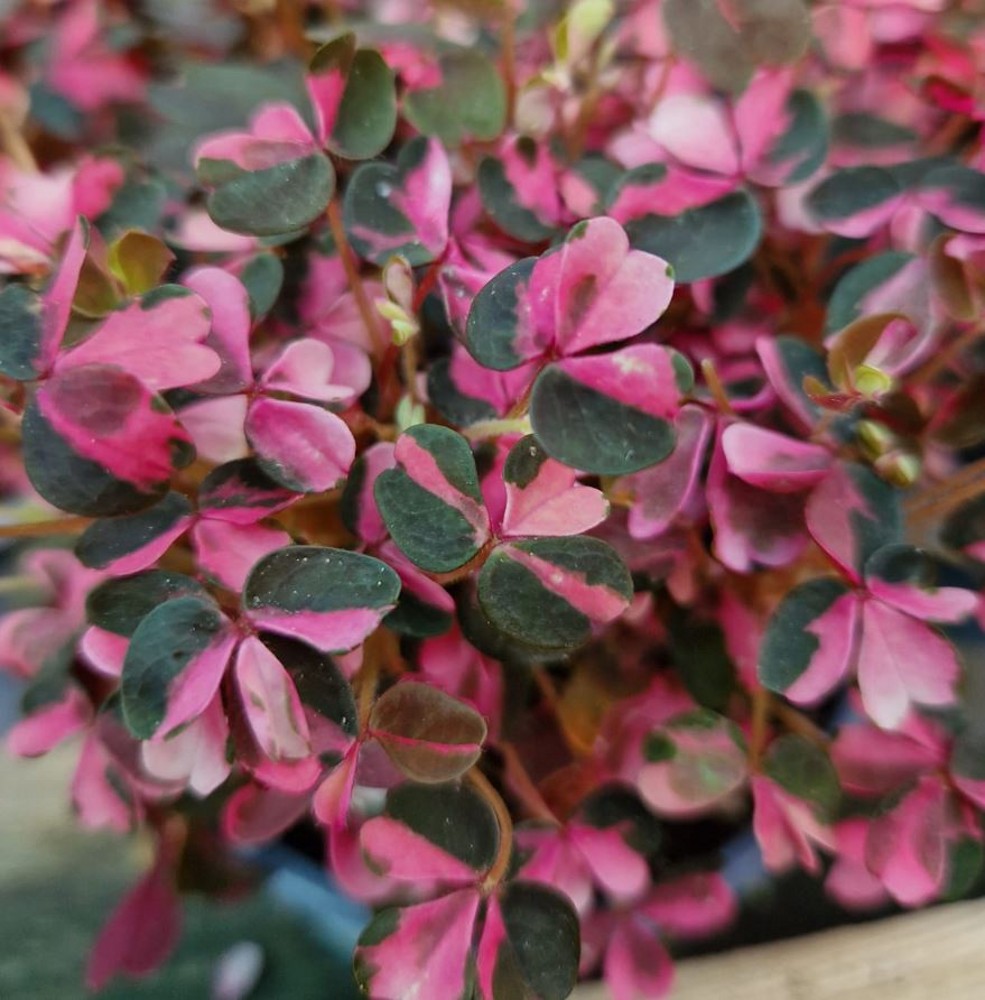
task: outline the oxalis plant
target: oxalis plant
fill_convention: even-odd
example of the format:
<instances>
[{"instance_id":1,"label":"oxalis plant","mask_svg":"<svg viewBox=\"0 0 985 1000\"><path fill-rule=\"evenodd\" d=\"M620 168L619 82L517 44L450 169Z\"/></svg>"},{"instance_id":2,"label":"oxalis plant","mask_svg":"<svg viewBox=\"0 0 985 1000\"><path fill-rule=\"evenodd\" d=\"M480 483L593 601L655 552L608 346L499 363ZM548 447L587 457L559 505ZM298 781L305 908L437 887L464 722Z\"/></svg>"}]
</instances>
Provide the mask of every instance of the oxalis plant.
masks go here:
<instances>
[{"instance_id":1,"label":"oxalis plant","mask_svg":"<svg viewBox=\"0 0 985 1000\"><path fill-rule=\"evenodd\" d=\"M228 892L243 848L313 824L335 881L376 910L355 951L355 976L370 998L562 998L600 970L616 1000L659 997L671 987L673 949L728 927L740 905L728 856L743 843L768 874L805 869L845 908L915 907L968 891L982 864L985 722L973 657L962 663L945 629L981 613L985 532L983 300L985 296L985 12L976 0L739 0L140 3L5 3L0 40L0 435L6 614L0 625L0 663L23 683L22 718L7 736L12 753L33 758L67 742L78 758L70 794L80 824L143 836L154 860L99 933L85 974L90 988L157 968L179 937L182 892Z\"/></svg>"}]
</instances>

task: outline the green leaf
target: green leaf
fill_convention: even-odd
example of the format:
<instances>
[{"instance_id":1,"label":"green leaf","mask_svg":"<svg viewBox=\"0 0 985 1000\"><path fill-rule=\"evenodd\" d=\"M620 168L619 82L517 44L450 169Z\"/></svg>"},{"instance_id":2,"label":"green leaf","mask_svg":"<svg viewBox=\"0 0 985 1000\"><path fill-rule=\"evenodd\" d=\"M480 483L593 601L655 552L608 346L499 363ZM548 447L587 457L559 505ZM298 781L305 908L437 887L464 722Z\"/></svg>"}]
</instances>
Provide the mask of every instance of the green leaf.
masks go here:
<instances>
[{"instance_id":1,"label":"green leaf","mask_svg":"<svg viewBox=\"0 0 985 1000\"><path fill-rule=\"evenodd\" d=\"M110 206L98 219L99 231L108 242L125 232L136 229L149 232L159 228L168 198L167 187L157 178L144 178L131 175L117 191Z\"/></svg>"},{"instance_id":2,"label":"green leaf","mask_svg":"<svg viewBox=\"0 0 985 1000\"><path fill-rule=\"evenodd\" d=\"M604 623L618 616L627 607L632 594L632 581L628 571L613 548L594 538L578 536L567 538L539 538L498 546L487 559L478 577L478 598L484 613L497 628L525 644L544 650L566 650L575 648L590 637L593 622Z\"/></svg>"},{"instance_id":3,"label":"green leaf","mask_svg":"<svg viewBox=\"0 0 985 1000\"><path fill-rule=\"evenodd\" d=\"M189 519L192 512L192 504L181 494L172 492L158 503L144 511L122 517L97 520L86 529L76 543L75 552L80 562L85 566L96 569L105 568L136 553L173 529L181 522ZM157 560L149 557L144 564Z\"/></svg>"},{"instance_id":4,"label":"green leaf","mask_svg":"<svg viewBox=\"0 0 985 1000\"><path fill-rule=\"evenodd\" d=\"M676 670L688 691L698 704L721 712L725 711L736 685L736 670L729 656L721 628L716 623L696 621L690 616L679 613L671 615L668 623L670 634L670 648Z\"/></svg>"},{"instance_id":5,"label":"green leaf","mask_svg":"<svg viewBox=\"0 0 985 1000\"><path fill-rule=\"evenodd\" d=\"M821 639L812 628L815 622L831 609L836 602L851 592L839 580L824 578L809 581L798 586L789 592L777 607L769 621L762 642L759 658L759 676L763 685L772 691L783 693L793 686L809 669L821 648ZM849 645L852 636L845 635L844 642Z\"/></svg>"},{"instance_id":6,"label":"green leaf","mask_svg":"<svg viewBox=\"0 0 985 1000\"><path fill-rule=\"evenodd\" d=\"M846 272L838 281L829 300L825 328L827 332L836 332L846 327L863 315L863 301L866 295L877 287L886 283L904 267L917 258L914 254L900 251L888 251L870 257Z\"/></svg>"},{"instance_id":7,"label":"green leaf","mask_svg":"<svg viewBox=\"0 0 985 1000\"><path fill-rule=\"evenodd\" d=\"M199 177L206 184L216 183L216 189L208 196L207 205L210 216L217 225L234 232L260 236L273 236L292 233L305 228L325 211L335 189L335 174L329 160L319 152L264 169L248 172L229 162L223 162L217 181L217 161L202 160L199 166Z\"/></svg>"},{"instance_id":8,"label":"green leaf","mask_svg":"<svg viewBox=\"0 0 985 1000\"><path fill-rule=\"evenodd\" d=\"M395 543L413 563L430 572L443 573L455 570L475 556L488 537L489 521L483 504L474 457L467 441L453 430L435 425L416 425L404 433L398 441L395 452L398 467L381 472L374 485L374 495L381 515Z\"/></svg>"},{"instance_id":9,"label":"green leaf","mask_svg":"<svg viewBox=\"0 0 985 1000\"><path fill-rule=\"evenodd\" d=\"M771 743L763 763L764 773L791 794L814 805L819 812L819 817L828 822L834 820L841 796L841 790L836 769L825 751L799 735L788 732Z\"/></svg>"},{"instance_id":10,"label":"green leaf","mask_svg":"<svg viewBox=\"0 0 985 1000\"><path fill-rule=\"evenodd\" d=\"M946 901L955 901L969 896L972 890L980 880L985 860L985 849L979 840L968 836L963 836L950 845L949 857L947 865L948 881L941 898Z\"/></svg>"},{"instance_id":11,"label":"green leaf","mask_svg":"<svg viewBox=\"0 0 985 1000\"><path fill-rule=\"evenodd\" d=\"M677 52L695 63L713 86L732 92L742 91L757 65L777 66L795 61L804 53L811 39L811 25L809 12L802 0L731 0L728 6L731 15L727 18L717 0L665 0L661 7L661 13Z\"/></svg>"},{"instance_id":12,"label":"green leaf","mask_svg":"<svg viewBox=\"0 0 985 1000\"><path fill-rule=\"evenodd\" d=\"M456 783L440 785L423 785L406 783L393 789L387 793L385 815L401 823L442 850L477 871L487 870L496 858L500 837L498 825L490 806L468 786Z\"/></svg>"},{"instance_id":13,"label":"green leaf","mask_svg":"<svg viewBox=\"0 0 985 1000\"><path fill-rule=\"evenodd\" d=\"M214 645L227 629L227 621L217 606L209 599L191 596L173 599L151 611L138 625L132 636L122 671L120 691L124 719L130 732L139 739L149 739L156 733L168 714L169 700L174 693L174 684L187 672L196 668L208 657L217 655Z\"/></svg>"},{"instance_id":14,"label":"green leaf","mask_svg":"<svg viewBox=\"0 0 985 1000\"><path fill-rule=\"evenodd\" d=\"M303 642L283 636L263 634L261 640L289 673L303 705L320 716L335 723L347 734L354 737L358 732L358 716L356 702L350 685L330 656Z\"/></svg>"},{"instance_id":15,"label":"green leaf","mask_svg":"<svg viewBox=\"0 0 985 1000\"><path fill-rule=\"evenodd\" d=\"M199 582L183 574L167 570L154 569L128 576L108 580L100 584L89 593L86 600L86 616L90 624L118 635L130 637L143 619L156 608L175 598L187 596L207 598L207 591Z\"/></svg>"},{"instance_id":16,"label":"green leaf","mask_svg":"<svg viewBox=\"0 0 985 1000\"><path fill-rule=\"evenodd\" d=\"M400 579L390 567L375 558L351 551L311 545L293 545L264 556L254 567L243 588L243 604L251 620L260 628L302 639L324 651L347 650L361 643L396 602L400 589Z\"/></svg>"},{"instance_id":17,"label":"green leaf","mask_svg":"<svg viewBox=\"0 0 985 1000\"><path fill-rule=\"evenodd\" d=\"M665 258L674 267L675 277L680 284L718 276L735 269L754 254L762 233L762 217L757 203L747 191L740 190L703 206L688 210L676 216L647 215L627 222L625 228L633 246Z\"/></svg>"},{"instance_id":18,"label":"green leaf","mask_svg":"<svg viewBox=\"0 0 985 1000\"><path fill-rule=\"evenodd\" d=\"M251 315L255 321L267 314L273 307L280 293L284 278L284 268L279 257L271 253L260 253L249 260L240 275L240 280L246 288L249 296Z\"/></svg>"},{"instance_id":19,"label":"green leaf","mask_svg":"<svg viewBox=\"0 0 985 1000\"><path fill-rule=\"evenodd\" d=\"M552 238L557 229L541 222L533 212L522 204L513 185L508 178L504 163L495 157L487 157L482 160L477 175L478 189L483 206L499 227L508 234L529 243L535 243ZM517 142L518 151L522 151L527 143L533 146L535 140L522 136ZM531 156L536 155L531 149Z\"/></svg>"},{"instance_id":20,"label":"green leaf","mask_svg":"<svg viewBox=\"0 0 985 1000\"><path fill-rule=\"evenodd\" d=\"M402 592L397 606L385 619L386 626L396 633L414 638L429 638L445 634L451 627L454 617L452 613L429 603L405 588Z\"/></svg>"},{"instance_id":21,"label":"green leaf","mask_svg":"<svg viewBox=\"0 0 985 1000\"><path fill-rule=\"evenodd\" d=\"M463 50L444 54L438 59L442 81L436 87L411 91L404 99L404 113L411 124L426 135L436 135L446 146L457 146L467 139L486 141L494 139L502 132L506 122L506 97L503 82L494 64L479 51Z\"/></svg>"},{"instance_id":22,"label":"green leaf","mask_svg":"<svg viewBox=\"0 0 985 1000\"><path fill-rule=\"evenodd\" d=\"M439 358L430 365L427 375L428 400L449 423L461 427L466 427L479 421L493 419L498 415L494 406L486 400L468 396L461 392L451 376L451 362L449 358Z\"/></svg>"},{"instance_id":23,"label":"green leaf","mask_svg":"<svg viewBox=\"0 0 985 1000\"><path fill-rule=\"evenodd\" d=\"M487 732L485 721L478 712L430 684L411 680L404 680L387 689L374 703L369 720L369 730L402 773L413 781L430 784L450 781L464 774L480 757Z\"/></svg>"},{"instance_id":24,"label":"green leaf","mask_svg":"<svg viewBox=\"0 0 985 1000\"><path fill-rule=\"evenodd\" d=\"M532 429L542 447L551 457L575 469L605 475L623 475L658 464L670 455L677 440L672 423L602 392L571 376L561 365L554 363L545 368L536 379L530 401L530 417Z\"/></svg>"},{"instance_id":25,"label":"green leaf","mask_svg":"<svg viewBox=\"0 0 985 1000\"><path fill-rule=\"evenodd\" d=\"M787 102L786 111L791 117L790 125L769 150L767 159L771 166L784 168L783 184L793 184L809 179L823 164L828 154L829 138L827 120L820 102L812 92L805 90L797 90L792 93Z\"/></svg>"},{"instance_id":26,"label":"green leaf","mask_svg":"<svg viewBox=\"0 0 985 1000\"><path fill-rule=\"evenodd\" d=\"M568 899L560 893L539 883L516 881L509 884L499 899L506 935L497 955L493 976L494 1000L535 997L539 1000L563 1000L570 995L577 981L580 952L580 935L577 915Z\"/></svg>"},{"instance_id":27,"label":"green leaf","mask_svg":"<svg viewBox=\"0 0 985 1000\"><path fill-rule=\"evenodd\" d=\"M657 854L664 836L661 823L642 802L636 792L621 784L609 784L592 793L583 802L579 811L585 822L598 829L620 828L627 844L643 856ZM673 744L667 740L672 756L674 751ZM650 734L654 738L658 738L658 734Z\"/></svg>"},{"instance_id":28,"label":"green leaf","mask_svg":"<svg viewBox=\"0 0 985 1000\"><path fill-rule=\"evenodd\" d=\"M25 285L12 283L0 290L0 373L17 380L24 381L34 380L40 373L37 367L41 354L42 326L42 303L40 298Z\"/></svg>"},{"instance_id":29,"label":"green leaf","mask_svg":"<svg viewBox=\"0 0 985 1000\"><path fill-rule=\"evenodd\" d=\"M333 128L327 144L332 152L349 159L362 160L371 158L382 152L390 143L396 126L397 114L394 74L379 53L370 49L360 49L355 54L348 72L346 86Z\"/></svg>"},{"instance_id":30,"label":"green leaf","mask_svg":"<svg viewBox=\"0 0 985 1000\"><path fill-rule=\"evenodd\" d=\"M166 494L169 484L166 480L145 489L116 478L99 463L79 455L42 414L35 399L26 408L22 422L22 443L24 467L33 486L48 502L65 511L85 516L114 516L136 512L154 504Z\"/></svg>"},{"instance_id":31,"label":"green leaf","mask_svg":"<svg viewBox=\"0 0 985 1000\"><path fill-rule=\"evenodd\" d=\"M540 258L528 257L513 263L493 277L479 292L473 300L467 320L466 345L470 353L482 366L496 370L511 370L523 362L515 348L518 331L523 325L520 316L521 302L526 303L527 289L535 266Z\"/></svg>"},{"instance_id":32,"label":"green leaf","mask_svg":"<svg viewBox=\"0 0 985 1000\"><path fill-rule=\"evenodd\" d=\"M435 142L419 136L402 145L395 164L378 162L362 164L353 174L346 189L343 205L344 226L353 248L362 257L383 267L393 256L403 256L413 268L433 262L444 251L447 238L447 212L451 191L451 180L444 151ZM439 165L444 167L443 178L438 176Z\"/></svg>"},{"instance_id":33,"label":"green leaf","mask_svg":"<svg viewBox=\"0 0 985 1000\"><path fill-rule=\"evenodd\" d=\"M846 220L882 205L894 198L901 192L901 187L891 173L878 167L862 166L838 170L823 180L807 197L805 204L816 219L822 222L835 223Z\"/></svg>"}]
</instances>

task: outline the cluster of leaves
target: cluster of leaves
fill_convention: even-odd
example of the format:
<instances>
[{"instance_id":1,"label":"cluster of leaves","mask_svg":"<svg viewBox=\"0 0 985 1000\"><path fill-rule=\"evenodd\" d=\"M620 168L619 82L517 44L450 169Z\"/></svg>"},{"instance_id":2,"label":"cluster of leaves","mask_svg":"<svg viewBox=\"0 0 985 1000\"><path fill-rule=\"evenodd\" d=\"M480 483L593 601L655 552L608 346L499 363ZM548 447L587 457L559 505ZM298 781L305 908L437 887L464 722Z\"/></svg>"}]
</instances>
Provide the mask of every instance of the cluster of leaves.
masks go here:
<instances>
[{"instance_id":1,"label":"cluster of leaves","mask_svg":"<svg viewBox=\"0 0 985 1000\"><path fill-rule=\"evenodd\" d=\"M769 874L805 868L845 907L919 906L966 890L981 868L985 790L981 686L941 627L984 616L985 152L985 13L975 0L645 0L221 3L17 2L0 13L0 510L13 609L0 622L0 665L24 682L23 715L7 739L14 754L36 757L71 739L79 752L70 797L82 825L151 833L156 859L98 937L88 984L149 972L165 959L180 929L179 891L227 892L238 876L229 854L314 823L337 882L377 910L355 954L356 976L371 998L561 998L600 969L617 1000L662 996L670 987L675 943L723 930L740 903L726 856L747 839Z\"/></svg>"}]
</instances>

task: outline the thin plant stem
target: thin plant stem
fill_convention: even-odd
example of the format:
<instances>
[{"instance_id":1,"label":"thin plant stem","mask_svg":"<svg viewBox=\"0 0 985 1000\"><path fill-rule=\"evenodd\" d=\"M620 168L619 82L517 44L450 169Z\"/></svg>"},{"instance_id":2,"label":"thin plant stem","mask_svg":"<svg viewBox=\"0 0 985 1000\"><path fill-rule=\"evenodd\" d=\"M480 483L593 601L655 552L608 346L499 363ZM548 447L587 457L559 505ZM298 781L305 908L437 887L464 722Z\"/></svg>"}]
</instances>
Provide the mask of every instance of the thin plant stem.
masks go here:
<instances>
[{"instance_id":1,"label":"thin plant stem","mask_svg":"<svg viewBox=\"0 0 985 1000\"><path fill-rule=\"evenodd\" d=\"M726 393L712 358L706 358L701 361L701 370L709 390L719 409L726 415L734 415L734 411Z\"/></svg>"},{"instance_id":2,"label":"thin plant stem","mask_svg":"<svg viewBox=\"0 0 985 1000\"><path fill-rule=\"evenodd\" d=\"M377 313L365 289L355 256L348 242L337 199L333 198L329 204L326 214L332 236L350 287L355 298L358 310L378 356L384 357L389 345L378 322Z\"/></svg>"},{"instance_id":3,"label":"thin plant stem","mask_svg":"<svg viewBox=\"0 0 985 1000\"><path fill-rule=\"evenodd\" d=\"M492 892L504 878L509 868L513 842L513 824L512 819L503 799L482 772L476 764L467 773L467 778L481 797L485 800L494 813L499 830L499 841L496 855L483 880L481 888L486 895Z\"/></svg>"},{"instance_id":4,"label":"thin plant stem","mask_svg":"<svg viewBox=\"0 0 985 1000\"><path fill-rule=\"evenodd\" d=\"M0 525L0 538L34 538L78 534L92 523L92 518L77 516L42 521L30 522L16 524Z\"/></svg>"},{"instance_id":5,"label":"thin plant stem","mask_svg":"<svg viewBox=\"0 0 985 1000\"><path fill-rule=\"evenodd\" d=\"M771 706L771 696L768 690L758 684L752 691L751 714L751 729L748 753L749 766L751 771L755 772L759 770L768 735L768 725Z\"/></svg>"}]
</instances>

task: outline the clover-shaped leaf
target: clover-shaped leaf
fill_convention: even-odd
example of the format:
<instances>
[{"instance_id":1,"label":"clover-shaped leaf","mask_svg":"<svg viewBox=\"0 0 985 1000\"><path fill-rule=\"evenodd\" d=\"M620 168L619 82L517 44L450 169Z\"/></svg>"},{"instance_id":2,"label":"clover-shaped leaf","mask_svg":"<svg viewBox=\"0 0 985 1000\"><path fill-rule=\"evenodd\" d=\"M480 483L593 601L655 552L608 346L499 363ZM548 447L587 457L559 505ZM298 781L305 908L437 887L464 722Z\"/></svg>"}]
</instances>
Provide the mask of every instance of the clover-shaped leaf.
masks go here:
<instances>
[{"instance_id":1,"label":"clover-shaped leaf","mask_svg":"<svg viewBox=\"0 0 985 1000\"><path fill-rule=\"evenodd\" d=\"M374 493L379 510L394 541L417 566L432 572L448 572L462 566L474 556L489 537L489 520L481 495L474 457L467 441L454 431L435 425L416 425L405 432L398 441L395 453L397 468L384 470L376 479Z\"/></svg>"},{"instance_id":2,"label":"clover-shaped leaf","mask_svg":"<svg viewBox=\"0 0 985 1000\"><path fill-rule=\"evenodd\" d=\"M393 256L402 255L412 267L429 263L441 255L448 243L448 217L452 188L451 169L447 154L439 142L419 136L402 147L395 165L378 162L363 164L354 174L346 190L343 210L346 231L357 254L382 266Z\"/></svg>"},{"instance_id":3,"label":"clover-shaped leaf","mask_svg":"<svg viewBox=\"0 0 985 1000\"><path fill-rule=\"evenodd\" d=\"M246 582L243 593L243 604L253 623L259 628L305 641L325 652L348 650L362 642L394 606L400 591L400 582L393 570L375 558L350 551L319 546L287 546L266 556L256 564Z\"/></svg>"},{"instance_id":4,"label":"clover-shaped leaf","mask_svg":"<svg viewBox=\"0 0 985 1000\"><path fill-rule=\"evenodd\" d=\"M373 735L401 771L409 778L417 782L437 783L451 780L460 776L479 759L486 734L486 725L481 715L462 702L427 684L411 680L405 680L392 686L377 699L370 714L369 727Z\"/></svg>"},{"instance_id":5,"label":"clover-shaped leaf","mask_svg":"<svg viewBox=\"0 0 985 1000\"><path fill-rule=\"evenodd\" d=\"M484 564L478 578L478 598L483 611L499 630L527 645L545 650L568 650L588 640L594 624L604 624L616 618L628 605L632 592L632 583L628 571L615 551L605 543L593 538L573 537L569 538L540 538L512 542L498 546Z\"/></svg>"}]
</instances>

